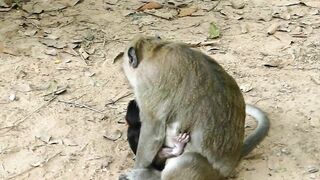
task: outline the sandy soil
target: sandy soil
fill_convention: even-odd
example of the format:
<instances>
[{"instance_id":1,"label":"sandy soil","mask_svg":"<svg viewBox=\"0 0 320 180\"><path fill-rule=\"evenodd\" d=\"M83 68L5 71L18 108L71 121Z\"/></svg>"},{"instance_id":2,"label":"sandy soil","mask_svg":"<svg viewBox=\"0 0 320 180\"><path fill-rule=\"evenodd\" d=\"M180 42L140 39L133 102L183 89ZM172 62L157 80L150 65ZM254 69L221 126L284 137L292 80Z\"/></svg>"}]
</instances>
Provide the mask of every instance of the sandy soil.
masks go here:
<instances>
[{"instance_id":1,"label":"sandy soil","mask_svg":"<svg viewBox=\"0 0 320 180\"><path fill-rule=\"evenodd\" d=\"M263 0L227 1L223 0L217 5L218 1L185 1L188 6L177 15L177 9L169 7L143 12L134 11L144 3L140 1L99 0L69 1L38 0L27 2L20 1L19 7L9 8L0 0L0 68L0 179L117 179L118 175L133 165L133 156L126 140L126 127L123 123L126 105L133 97L129 86L122 72L120 63L112 63L115 56L121 52L130 38L138 33L151 35L158 34L166 39L191 43L212 41L211 46L199 45L200 49L214 58L235 78L242 89L247 102L255 104L267 112L272 124L268 137L246 158L239 165L233 178L246 180L285 179L295 180L320 179L320 31L320 4L318 0ZM214 40L208 39L210 22L216 23L222 35ZM254 126L253 120L248 120L248 134ZM196 5L197 11L192 11Z\"/></svg>"}]
</instances>

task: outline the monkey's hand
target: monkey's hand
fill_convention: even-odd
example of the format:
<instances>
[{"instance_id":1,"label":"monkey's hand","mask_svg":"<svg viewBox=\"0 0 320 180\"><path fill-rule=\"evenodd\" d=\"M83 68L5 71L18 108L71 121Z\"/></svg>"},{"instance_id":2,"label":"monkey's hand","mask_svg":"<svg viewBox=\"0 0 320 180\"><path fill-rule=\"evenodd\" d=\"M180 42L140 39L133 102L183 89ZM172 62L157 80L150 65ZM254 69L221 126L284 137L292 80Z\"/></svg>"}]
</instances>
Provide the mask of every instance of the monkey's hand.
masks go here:
<instances>
[{"instance_id":1,"label":"monkey's hand","mask_svg":"<svg viewBox=\"0 0 320 180\"><path fill-rule=\"evenodd\" d=\"M143 168L147 168L151 165L160 149L162 148L165 138L165 130L166 132L165 125L165 121L160 121L156 119L149 119L146 121L141 121L143 122L141 128L139 139L138 147L137 151L135 164L134 168L136 169Z\"/></svg>"},{"instance_id":2,"label":"monkey's hand","mask_svg":"<svg viewBox=\"0 0 320 180\"><path fill-rule=\"evenodd\" d=\"M163 158L168 159L166 158L176 157L182 154L184 150L185 145L190 141L190 136L186 133L182 133L175 137L173 141L174 141L174 146L173 148L169 147L162 148L158 155L160 157L158 158Z\"/></svg>"},{"instance_id":3,"label":"monkey's hand","mask_svg":"<svg viewBox=\"0 0 320 180\"><path fill-rule=\"evenodd\" d=\"M186 133L182 133L180 134L176 137L174 141L175 141L174 144L175 147L172 149L172 153L174 156L178 156L182 154L184 150L184 148L186 145L190 140L190 136Z\"/></svg>"}]
</instances>

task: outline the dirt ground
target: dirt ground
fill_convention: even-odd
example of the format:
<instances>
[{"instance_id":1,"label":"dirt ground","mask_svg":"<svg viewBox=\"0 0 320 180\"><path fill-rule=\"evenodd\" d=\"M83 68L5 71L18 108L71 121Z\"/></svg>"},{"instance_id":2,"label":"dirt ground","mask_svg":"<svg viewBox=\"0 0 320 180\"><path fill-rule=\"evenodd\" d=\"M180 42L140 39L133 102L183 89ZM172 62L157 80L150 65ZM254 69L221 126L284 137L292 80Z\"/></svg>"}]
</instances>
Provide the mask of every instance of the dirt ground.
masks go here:
<instances>
[{"instance_id":1,"label":"dirt ground","mask_svg":"<svg viewBox=\"0 0 320 180\"><path fill-rule=\"evenodd\" d=\"M60 1L48 0L14 1L18 4L11 4L9 0L0 0L0 179L117 179L120 173L133 166L134 157L126 140L126 128L124 121L126 104L134 97L121 69L121 63L113 63L114 59L124 48L129 40L136 34L158 35L169 40L191 43L218 61L236 80L243 91L247 103L255 104L266 111L271 121L271 127L268 137L247 157L240 163L232 179L246 180L287 179L293 180L320 179L320 4L318 0L279 0L195 1L173 1L168 5L155 10L135 11L146 2L141 1L115 0L84 0ZM220 32L220 37L213 39L209 38L210 23L214 23ZM254 128L254 122L248 119L247 134Z\"/></svg>"}]
</instances>

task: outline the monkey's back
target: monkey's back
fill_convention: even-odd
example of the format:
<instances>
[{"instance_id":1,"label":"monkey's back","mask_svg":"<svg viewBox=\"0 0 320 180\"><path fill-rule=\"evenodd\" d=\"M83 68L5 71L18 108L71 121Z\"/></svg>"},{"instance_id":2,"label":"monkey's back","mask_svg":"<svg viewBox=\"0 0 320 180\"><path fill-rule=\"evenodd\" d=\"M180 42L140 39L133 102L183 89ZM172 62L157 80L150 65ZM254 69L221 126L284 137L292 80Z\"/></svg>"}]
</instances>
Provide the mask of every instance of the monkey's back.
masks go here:
<instances>
[{"instance_id":1,"label":"monkey's back","mask_svg":"<svg viewBox=\"0 0 320 180\"><path fill-rule=\"evenodd\" d=\"M224 173L228 174L237 164L239 160L244 137L245 107L245 103L240 89L234 79L213 59L199 51L191 49L185 45L176 43L172 43L163 46L158 50L167 51L162 58L156 59L159 64L159 86L155 86L162 96L162 101L169 102L168 123L169 125L171 120L181 122L180 127L180 132L191 132L191 142L186 146L186 151L194 152L198 152L205 156L210 162Z\"/></svg>"}]
</instances>

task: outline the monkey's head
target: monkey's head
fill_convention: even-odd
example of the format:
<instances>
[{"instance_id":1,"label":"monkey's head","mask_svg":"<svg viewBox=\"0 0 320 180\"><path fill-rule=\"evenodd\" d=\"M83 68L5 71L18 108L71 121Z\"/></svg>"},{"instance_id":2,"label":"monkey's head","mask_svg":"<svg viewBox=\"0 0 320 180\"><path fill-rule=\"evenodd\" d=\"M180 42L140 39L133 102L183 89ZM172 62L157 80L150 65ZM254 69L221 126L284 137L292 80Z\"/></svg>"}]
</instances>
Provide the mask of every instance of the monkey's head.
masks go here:
<instances>
[{"instance_id":1,"label":"monkey's head","mask_svg":"<svg viewBox=\"0 0 320 180\"><path fill-rule=\"evenodd\" d=\"M124 52L123 59L123 67L125 74L131 85L135 88L141 80L140 79L144 77L147 77L147 74L151 75L155 75L157 74L157 70L154 63L151 61L154 61L154 55L158 52L156 52L158 48L165 44L167 44L158 36L154 36L156 37L138 35L138 36L134 37L127 47Z\"/></svg>"}]
</instances>

